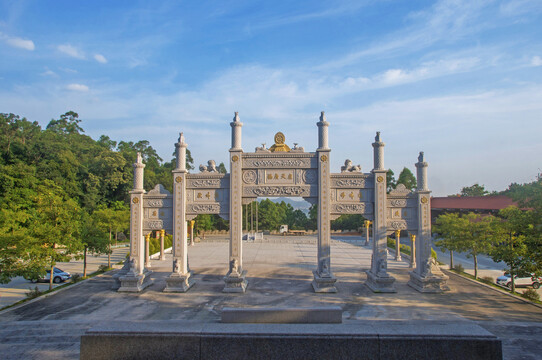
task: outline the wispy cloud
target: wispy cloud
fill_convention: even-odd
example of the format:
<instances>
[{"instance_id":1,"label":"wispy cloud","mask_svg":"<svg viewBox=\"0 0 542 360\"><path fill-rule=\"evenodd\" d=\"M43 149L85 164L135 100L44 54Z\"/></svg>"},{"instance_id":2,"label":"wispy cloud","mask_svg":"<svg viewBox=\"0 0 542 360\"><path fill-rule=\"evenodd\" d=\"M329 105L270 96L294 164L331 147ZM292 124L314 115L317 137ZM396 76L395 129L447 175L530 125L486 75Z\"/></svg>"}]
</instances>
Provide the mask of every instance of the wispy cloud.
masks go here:
<instances>
[{"instance_id":1,"label":"wispy cloud","mask_svg":"<svg viewBox=\"0 0 542 360\"><path fill-rule=\"evenodd\" d=\"M410 24L398 30L378 39L378 41L363 48L344 54L340 54L334 59L318 66L318 68L324 70L343 67L354 64L363 59L379 56L396 56L400 53L411 53L431 46L440 41L451 43L469 34L489 26L494 26L484 19L486 7L494 1L490 0L480 0L476 1L464 0L440 0L427 10L409 14L406 18Z\"/></svg>"},{"instance_id":2,"label":"wispy cloud","mask_svg":"<svg viewBox=\"0 0 542 360\"><path fill-rule=\"evenodd\" d=\"M57 76L57 74L53 71L47 68L46 68L44 72L40 74L43 76Z\"/></svg>"},{"instance_id":3,"label":"wispy cloud","mask_svg":"<svg viewBox=\"0 0 542 360\"><path fill-rule=\"evenodd\" d=\"M85 56L83 52L75 47L69 44L62 44L64 45L59 45L57 46L57 50L69 56L79 59L85 59Z\"/></svg>"},{"instance_id":4,"label":"wispy cloud","mask_svg":"<svg viewBox=\"0 0 542 360\"><path fill-rule=\"evenodd\" d=\"M0 32L0 40L2 40L10 46L26 50L32 51L35 49L35 45L33 41L32 40L24 39L17 37L15 37L9 36Z\"/></svg>"},{"instance_id":5,"label":"wispy cloud","mask_svg":"<svg viewBox=\"0 0 542 360\"><path fill-rule=\"evenodd\" d=\"M89 87L83 84L72 83L72 84L67 85L66 87L68 90L82 92L87 92L89 89Z\"/></svg>"},{"instance_id":6,"label":"wispy cloud","mask_svg":"<svg viewBox=\"0 0 542 360\"><path fill-rule=\"evenodd\" d=\"M535 67L542 66L542 58L539 56L533 56L531 60L531 65Z\"/></svg>"},{"instance_id":7,"label":"wispy cloud","mask_svg":"<svg viewBox=\"0 0 542 360\"><path fill-rule=\"evenodd\" d=\"M95 54L94 57L94 59L98 62L103 64L107 63L107 60L103 55L99 54Z\"/></svg>"},{"instance_id":8,"label":"wispy cloud","mask_svg":"<svg viewBox=\"0 0 542 360\"><path fill-rule=\"evenodd\" d=\"M250 30L272 28L274 27L293 24L342 15L346 13L352 13L367 5L368 1L360 1L348 2L342 4L330 3L328 7L320 10L294 14L289 14L281 16L271 17L257 22L250 25Z\"/></svg>"}]
</instances>

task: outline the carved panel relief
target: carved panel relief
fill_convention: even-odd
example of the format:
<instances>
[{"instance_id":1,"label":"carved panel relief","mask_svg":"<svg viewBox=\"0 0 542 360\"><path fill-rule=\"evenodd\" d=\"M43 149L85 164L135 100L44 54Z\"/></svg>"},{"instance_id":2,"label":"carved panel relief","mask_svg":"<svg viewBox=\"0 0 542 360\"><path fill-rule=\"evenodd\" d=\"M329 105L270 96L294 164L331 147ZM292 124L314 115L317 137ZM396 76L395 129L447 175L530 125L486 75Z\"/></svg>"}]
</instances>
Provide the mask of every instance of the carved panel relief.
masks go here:
<instances>
[{"instance_id":1,"label":"carved panel relief","mask_svg":"<svg viewBox=\"0 0 542 360\"><path fill-rule=\"evenodd\" d=\"M264 174L265 178L264 183L267 184L293 185L294 185L294 169L278 170L267 169Z\"/></svg>"}]
</instances>

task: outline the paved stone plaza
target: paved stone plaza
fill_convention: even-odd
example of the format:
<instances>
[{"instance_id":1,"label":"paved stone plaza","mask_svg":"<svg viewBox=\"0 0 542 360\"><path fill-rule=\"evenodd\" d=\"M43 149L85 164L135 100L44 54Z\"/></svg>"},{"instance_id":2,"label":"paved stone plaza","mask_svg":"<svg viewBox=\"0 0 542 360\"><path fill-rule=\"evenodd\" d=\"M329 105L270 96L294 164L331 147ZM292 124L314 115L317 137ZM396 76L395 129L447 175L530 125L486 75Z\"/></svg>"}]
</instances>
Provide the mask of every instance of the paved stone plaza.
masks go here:
<instances>
[{"instance_id":1,"label":"paved stone plaza","mask_svg":"<svg viewBox=\"0 0 542 360\"><path fill-rule=\"evenodd\" d=\"M163 293L166 277L171 273L171 258L152 262L154 284L140 293L119 293L110 289L113 284L112 273L92 279L83 284L38 301L0 313L0 357L4 359L28 358L45 359L77 358L79 353L79 337L89 328L104 322L135 320L143 321L158 320L186 320L202 322L219 322L222 307L311 307L337 305L343 309L343 323L360 324L368 320L431 320L474 321L502 339L505 359L538 359L542 351L542 344L538 341L542 333L542 308L529 304L488 288L450 274L451 291L440 294L423 294L408 286L409 272L407 261L396 262L390 254L388 258L390 272L396 279L397 294L376 294L363 285L370 262L371 251L359 237L332 237L331 260L337 280L337 293L328 294L314 293L311 286L312 274L316 261L316 237L268 237L264 242L244 243L244 261L249 283L245 294L222 294L224 270L228 267L228 242L226 238L212 238L189 248L189 259L196 283L187 293Z\"/></svg>"}]
</instances>

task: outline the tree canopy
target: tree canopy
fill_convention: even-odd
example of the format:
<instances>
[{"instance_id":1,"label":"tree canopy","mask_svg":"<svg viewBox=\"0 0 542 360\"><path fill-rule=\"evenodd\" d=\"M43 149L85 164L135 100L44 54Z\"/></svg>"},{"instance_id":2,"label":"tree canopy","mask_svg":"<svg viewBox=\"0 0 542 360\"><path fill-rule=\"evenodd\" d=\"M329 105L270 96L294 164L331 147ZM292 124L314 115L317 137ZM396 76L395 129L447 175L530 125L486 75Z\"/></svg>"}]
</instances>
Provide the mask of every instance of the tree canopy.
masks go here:
<instances>
[{"instance_id":1,"label":"tree canopy","mask_svg":"<svg viewBox=\"0 0 542 360\"><path fill-rule=\"evenodd\" d=\"M0 114L0 282L7 282L12 276L23 275L34 276L59 261L66 261L72 256L78 256L83 249L96 252L108 251L110 242L106 235L106 247L97 239L104 234L91 228L98 225L107 233L129 230L129 212L127 203L133 182L133 165L137 152L141 152L146 163L144 187L149 191L159 182L172 192L172 173L174 159L164 162L148 141L115 141L103 134L97 141L84 134L81 120L76 112L68 111L57 119L52 119L44 130L36 121L31 121L14 114ZM187 150L187 167L191 170L193 161Z\"/></svg>"}]
</instances>

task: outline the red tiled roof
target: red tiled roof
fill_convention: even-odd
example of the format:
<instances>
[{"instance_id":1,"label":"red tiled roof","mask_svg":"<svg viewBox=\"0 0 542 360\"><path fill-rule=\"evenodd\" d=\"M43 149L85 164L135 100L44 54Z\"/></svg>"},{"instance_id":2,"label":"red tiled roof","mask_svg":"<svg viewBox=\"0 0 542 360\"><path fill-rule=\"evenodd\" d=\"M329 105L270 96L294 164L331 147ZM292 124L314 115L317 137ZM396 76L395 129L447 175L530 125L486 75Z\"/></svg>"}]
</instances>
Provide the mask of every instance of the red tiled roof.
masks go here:
<instances>
[{"instance_id":1,"label":"red tiled roof","mask_svg":"<svg viewBox=\"0 0 542 360\"><path fill-rule=\"evenodd\" d=\"M518 204L508 197L503 195L498 195L494 196L466 197L433 197L431 200L431 209L467 209L476 210L474 209L483 210L500 210L512 205L518 206Z\"/></svg>"}]
</instances>

